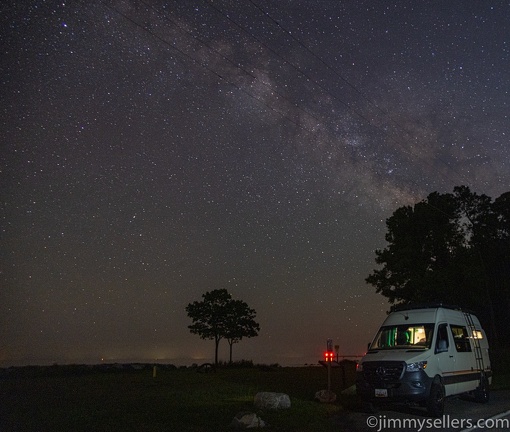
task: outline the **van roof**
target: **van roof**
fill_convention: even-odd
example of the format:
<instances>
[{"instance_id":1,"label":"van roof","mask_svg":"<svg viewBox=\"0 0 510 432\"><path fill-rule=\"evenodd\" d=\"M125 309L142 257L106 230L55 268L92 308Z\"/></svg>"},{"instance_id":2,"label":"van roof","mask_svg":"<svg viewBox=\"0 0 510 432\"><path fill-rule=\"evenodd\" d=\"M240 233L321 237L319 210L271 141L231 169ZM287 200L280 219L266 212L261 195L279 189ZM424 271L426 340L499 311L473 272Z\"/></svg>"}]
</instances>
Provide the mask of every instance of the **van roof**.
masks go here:
<instances>
[{"instance_id":1,"label":"van roof","mask_svg":"<svg viewBox=\"0 0 510 432\"><path fill-rule=\"evenodd\" d=\"M460 311L465 313L474 314L474 312L465 308L460 307L462 306L446 304L440 302L438 303L422 303L404 304L395 306L391 312L399 312L408 310L423 309L434 309L441 308L455 310Z\"/></svg>"}]
</instances>

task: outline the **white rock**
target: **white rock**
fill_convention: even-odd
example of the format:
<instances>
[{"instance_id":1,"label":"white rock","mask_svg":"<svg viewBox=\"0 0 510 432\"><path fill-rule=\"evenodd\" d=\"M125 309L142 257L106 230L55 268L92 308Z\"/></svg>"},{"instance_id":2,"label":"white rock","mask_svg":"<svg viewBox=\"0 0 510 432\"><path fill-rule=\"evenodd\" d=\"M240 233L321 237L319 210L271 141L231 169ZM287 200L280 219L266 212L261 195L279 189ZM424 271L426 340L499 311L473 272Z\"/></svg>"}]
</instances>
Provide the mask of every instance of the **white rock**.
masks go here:
<instances>
[{"instance_id":1,"label":"white rock","mask_svg":"<svg viewBox=\"0 0 510 432\"><path fill-rule=\"evenodd\" d=\"M287 409L291 407L291 403L290 398L287 394L283 393L267 392L260 392L255 395L254 402L255 406L260 409Z\"/></svg>"},{"instance_id":2,"label":"white rock","mask_svg":"<svg viewBox=\"0 0 510 432\"><path fill-rule=\"evenodd\" d=\"M250 412L239 412L234 418L231 423L231 426L237 428L261 428L265 427L265 422L259 417L255 414Z\"/></svg>"},{"instance_id":3,"label":"white rock","mask_svg":"<svg viewBox=\"0 0 510 432\"><path fill-rule=\"evenodd\" d=\"M335 393L331 391L325 390L321 390L315 393L315 399L319 400L321 402L326 403L330 403L335 401L337 397Z\"/></svg>"}]
</instances>

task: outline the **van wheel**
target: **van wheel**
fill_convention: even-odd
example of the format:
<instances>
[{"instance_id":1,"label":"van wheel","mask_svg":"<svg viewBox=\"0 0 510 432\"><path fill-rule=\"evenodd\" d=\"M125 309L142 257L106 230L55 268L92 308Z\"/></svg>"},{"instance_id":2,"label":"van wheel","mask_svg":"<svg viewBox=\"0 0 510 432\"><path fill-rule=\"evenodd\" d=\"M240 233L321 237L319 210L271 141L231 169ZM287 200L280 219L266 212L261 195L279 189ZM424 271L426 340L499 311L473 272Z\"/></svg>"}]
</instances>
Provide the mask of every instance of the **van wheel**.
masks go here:
<instances>
[{"instance_id":1,"label":"van wheel","mask_svg":"<svg viewBox=\"0 0 510 432\"><path fill-rule=\"evenodd\" d=\"M427 410L431 416L438 417L442 416L444 412L444 406L445 392L443 384L438 380L433 382L431 387L429 397L427 401Z\"/></svg>"},{"instance_id":2,"label":"van wheel","mask_svg":"<svg viewBox=\"0 0 510 432\"><path fill-rule=\"evenodd\" d=\"M475 389L474 394L475 401L481 403L485 403L489 401L490 397L490 389L488 380L486 376L482 375L480 382L480 386Z\"/></svg>"}]
</instances>

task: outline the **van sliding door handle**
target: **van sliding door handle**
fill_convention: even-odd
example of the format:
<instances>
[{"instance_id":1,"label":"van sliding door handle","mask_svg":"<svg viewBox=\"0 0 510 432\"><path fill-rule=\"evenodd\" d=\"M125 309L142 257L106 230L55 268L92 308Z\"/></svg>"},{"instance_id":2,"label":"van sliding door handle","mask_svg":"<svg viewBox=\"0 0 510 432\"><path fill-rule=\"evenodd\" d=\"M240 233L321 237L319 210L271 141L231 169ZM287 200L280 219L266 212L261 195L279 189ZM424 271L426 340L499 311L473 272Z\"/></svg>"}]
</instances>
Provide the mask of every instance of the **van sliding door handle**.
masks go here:
<instances>
[{"instance_id":1,"label":"van sliding door handle","mask_svg":"<svg viewBox=\"0 0 510 432\"><path fill-rule=\"evenodd\" d=\"M452 358L455 356L451 355L448 357Z\"/></svg>"}]
</instances>

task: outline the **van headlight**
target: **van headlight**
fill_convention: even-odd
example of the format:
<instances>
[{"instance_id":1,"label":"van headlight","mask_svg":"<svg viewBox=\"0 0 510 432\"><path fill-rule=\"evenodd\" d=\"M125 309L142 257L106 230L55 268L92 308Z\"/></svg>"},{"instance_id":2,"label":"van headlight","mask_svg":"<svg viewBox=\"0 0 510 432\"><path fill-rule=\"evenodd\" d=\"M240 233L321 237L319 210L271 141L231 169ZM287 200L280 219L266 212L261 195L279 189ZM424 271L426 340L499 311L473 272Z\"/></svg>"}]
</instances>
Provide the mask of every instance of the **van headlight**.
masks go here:
<instances>
[{"instance_id":1,"label":"van headlight","mask_svg":"<svg viewBox=\"0 0 510 432\"><path fill-rule=\"evenodd\" d=\"M425 369L427 366L427 361L419 361L421 362L416 362L407 364L406 367L406 372L414 372Z\"/></svg>"}]
</instances>

